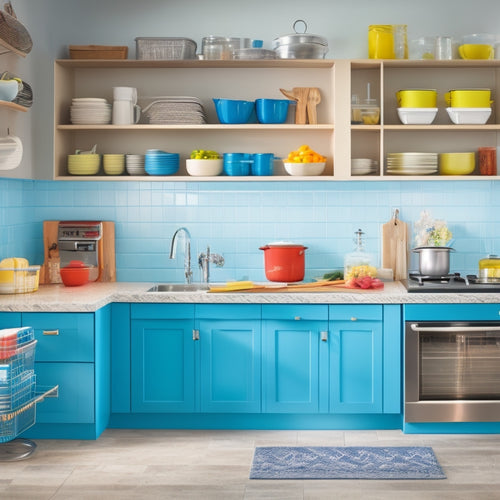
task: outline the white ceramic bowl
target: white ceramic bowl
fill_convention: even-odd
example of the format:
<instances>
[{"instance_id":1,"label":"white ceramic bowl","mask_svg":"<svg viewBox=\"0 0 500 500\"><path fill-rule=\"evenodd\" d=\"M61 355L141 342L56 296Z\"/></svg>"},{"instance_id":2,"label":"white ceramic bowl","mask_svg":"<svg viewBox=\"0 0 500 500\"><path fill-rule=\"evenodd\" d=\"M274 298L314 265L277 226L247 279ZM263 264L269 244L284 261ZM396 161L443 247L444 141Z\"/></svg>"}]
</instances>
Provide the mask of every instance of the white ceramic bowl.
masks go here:
<instances>
[{"instance_id":1,"label":"white ceramic bowl","mask_svg":"<svg viewBox=\"0 0 500 500\"><path fill-rule=\"evenodd\" d=\"M187 173L192 176L215 176L220 175L223 171L223 159L186 159L186 165Z\"/></svg>"},{"instance_id":2,"label":"white ceramic bowl","mask_svg":"<svg viewBox=\"0 0 500 500\"><path fill-rule=\"evenodd\" d=\"M451 120L455 124L485 124L488 120L492 112L491 108L464 108L450 107L446 109Z\"/></svg>"},{"instance_id":3,"label":"white ceramic bowl","mask_svg":"<svg viewBox=\"0 0 500 500\"><path fill-rule=\"evenodd\" d=\"M438 108L398 108L397 110L400 121L404 124L431 124L434 120L438 112Z\"/></svg>"},{"instance_id":4,"label":"white ceramic bowl","mask_svg":"<svg viewBox=\"0 0 500 500\"><path fill-rule=\"evenodd\" d=\"M326 162L318 163L293 163L285 162L284 165L286 171L289 175L296 176L318 176L322 174L325 168Z\"/></svg>"}]
</instances>

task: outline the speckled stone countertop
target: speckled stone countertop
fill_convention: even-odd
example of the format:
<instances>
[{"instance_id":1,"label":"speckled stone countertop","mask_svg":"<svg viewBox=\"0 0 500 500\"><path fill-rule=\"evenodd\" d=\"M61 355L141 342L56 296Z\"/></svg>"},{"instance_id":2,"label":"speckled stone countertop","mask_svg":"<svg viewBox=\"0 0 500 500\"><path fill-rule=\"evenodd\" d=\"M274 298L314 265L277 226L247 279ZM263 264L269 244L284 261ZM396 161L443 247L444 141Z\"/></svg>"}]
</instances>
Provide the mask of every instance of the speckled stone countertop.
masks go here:
<instances>
[{"instance_id":1,"label":"speckled stone countertop","mask_svg":"<svg viewBox=\"0 0 500 500\"><path fill-rule=\"evenodd\" d=\"M286 292L282 293L272 292L261 293L249 292L209 293L205 291L189 292L148 292L153 283L134 283L119 282L115 283L92 283L79 287L66 287L62 285L41 285L37 292L26 294L0 295L0 312L92 312L112 302L141 303L201 303L224 304L228 303L267 304L416 304L449 303L500 303L500 293L408 293L400 282L386 282L383 290L374 290L359 292L340 291L330 292Z\"/></svg>"}]
</instances>

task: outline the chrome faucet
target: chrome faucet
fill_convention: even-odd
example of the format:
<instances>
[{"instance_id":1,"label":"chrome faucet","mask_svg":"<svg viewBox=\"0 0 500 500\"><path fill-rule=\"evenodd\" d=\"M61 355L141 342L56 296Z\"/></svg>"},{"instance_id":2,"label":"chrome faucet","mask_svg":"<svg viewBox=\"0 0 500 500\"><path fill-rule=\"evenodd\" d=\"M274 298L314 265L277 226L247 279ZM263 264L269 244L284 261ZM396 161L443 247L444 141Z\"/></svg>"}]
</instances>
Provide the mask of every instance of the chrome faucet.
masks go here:
<instances>
[{"instance_id":1,"label":"chrome faucet","mask_svg":"<svg viewBox=\"0 0 500 500\"><path fill-rule=\"evenodd\" d=\"M207 246L206 253L200 253L198 257L198 262L199 266L202 271L202 278L204 283L209 283L210 275L210 263L214 264L218 267L223 267L224 263L224 258L220 255L215 253L211 253L209 245Z\"/></svg>"},{"instance_id":2,"label":"chrome faucet","mask_svg":"<svg viewBox=\"0 0 500 500\"><path fill-rule=\"evenodd\" d=\"M190 240L191 236L187 228L181 227L175 231L171 243L170 254L169 258L174 259L176 255L177 243L178 238L181 233L184 235L184 272L187 284L192 282L191 258L190 245Z\"/></svg>"}]
</instances>

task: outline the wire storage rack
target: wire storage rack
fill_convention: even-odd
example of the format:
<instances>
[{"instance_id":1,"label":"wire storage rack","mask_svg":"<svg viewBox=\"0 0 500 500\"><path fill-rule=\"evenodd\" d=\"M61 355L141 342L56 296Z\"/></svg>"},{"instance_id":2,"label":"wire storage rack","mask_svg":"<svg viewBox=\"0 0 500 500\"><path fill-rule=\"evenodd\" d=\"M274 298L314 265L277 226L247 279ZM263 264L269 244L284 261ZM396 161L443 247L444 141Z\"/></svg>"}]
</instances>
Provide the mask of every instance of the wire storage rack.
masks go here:
<instances>
[{"instance_id":1,"label":"wire storage rack","mask_svg":"<svg viewBox=\"0 0 500 500\"><path fill-rule=\"evenodd\" d=\"M37 387L34 366L36 341L34 337L34 331L32 327L0 329L0 461L7 461L20 460L28 457L36 448L36 444L29 440L16 438L36 423L36 405L47 397L58 397L58 386L50 387Z\"/></svg>"}]
</instances>

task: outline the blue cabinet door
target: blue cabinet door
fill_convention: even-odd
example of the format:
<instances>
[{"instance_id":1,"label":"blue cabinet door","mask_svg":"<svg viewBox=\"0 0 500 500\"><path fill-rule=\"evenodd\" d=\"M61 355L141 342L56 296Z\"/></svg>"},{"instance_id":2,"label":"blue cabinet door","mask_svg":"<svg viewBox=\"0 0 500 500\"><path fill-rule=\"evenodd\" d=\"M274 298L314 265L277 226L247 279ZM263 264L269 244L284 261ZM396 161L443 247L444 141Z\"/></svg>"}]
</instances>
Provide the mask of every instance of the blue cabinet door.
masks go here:
<instances>
[{"instance_id":1,"label":"blue cabinet door","mask_svg":"<svg viewBox=\"0 0 500 500\"><path fill-rule=\"evenodd\" d=\"M315 321L305 321L263 320L263 381L263 411L273 413L289 412L294 413L316 413L320 411L320 397L323 392L323 383L327 383L328 377L322 377L321 373L327 374L328 367L327 363L322 362L320 349L322 332L327 330L327 322Z\"/></svg>"},{"instance_id":2,"label":"blue cabinet door","mask_svg":"<svg viewBox=\"0 0 500 500\"><path fill-rule=\"evenodd\" d=\"M195 360L193 334L194 323L192 319L151 320L143 319L133 319L131 325L131 412L191 412L195 410Z\"/></svg>"},{"instance_id":3,"label":"blue cabinet door","mask_svg":"<svg viewBox=\"0 0 500 500\"><path fill-rule=\"evenodd\" d=\"M381 413L383 409L383 335L382 306L374 305L357 305L353 306L330 306L330 329L331 333L330 348L330 410L335 413Z\"/></svg>"},{"instance_id":4,"label":"blue cabinet door","mask_svg":"<svg viewBox=\"0 0 500 500\"><path fill-rule=\"evenodd\" d=\"M261 343L260 306L248 305L200 305L196 307L197 327L199 334L200 370L200 412L234 413L239 412L257 413L261 411Z\"/></svg>"}]
</instances>

